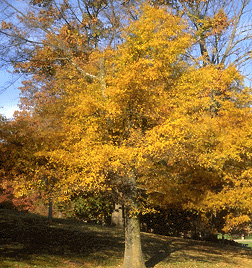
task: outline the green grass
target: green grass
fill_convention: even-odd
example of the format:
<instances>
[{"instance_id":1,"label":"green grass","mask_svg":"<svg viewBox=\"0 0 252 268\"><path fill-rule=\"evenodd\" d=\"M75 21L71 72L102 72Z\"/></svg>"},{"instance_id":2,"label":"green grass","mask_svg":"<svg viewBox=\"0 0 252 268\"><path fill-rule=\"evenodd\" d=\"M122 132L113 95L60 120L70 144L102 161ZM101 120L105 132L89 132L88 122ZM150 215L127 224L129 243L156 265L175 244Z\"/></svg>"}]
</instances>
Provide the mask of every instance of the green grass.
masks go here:
<instances>
[{"instance_id":1,"label":"green grass","mask_svg":"<svg viewBox=\"0 0 252 268\"><path fill-rule=\"evenodd\" d=\"M122 264L124 248L124 235L122 231L111 227L104 227L96 225L85 224L81 222L56 219L50 222L45 218L40 216L12 211L4 210L0 210L0 268L14 267L67 268L73 268L108 267L113 268L118 267ZM252 260L251 249L242 248L185 239L161 236L152 234L142 233L143 250L147 268L155 267L156 268L182 268L201 268L224 267L233 268L242 267L247 268L252 267Z\"/></svg>"},{"instance_id":2,"label":"green grass","mask_svg":"<svg viewBox=\"0 0 252 268\"><path fill-rule=\"evenodd\" d=\"M251 248L252 248L252 239L244 239L246 240L236 239L238 240L234 240L239 243L247 246Z\"/></svg>"}]
</instances>

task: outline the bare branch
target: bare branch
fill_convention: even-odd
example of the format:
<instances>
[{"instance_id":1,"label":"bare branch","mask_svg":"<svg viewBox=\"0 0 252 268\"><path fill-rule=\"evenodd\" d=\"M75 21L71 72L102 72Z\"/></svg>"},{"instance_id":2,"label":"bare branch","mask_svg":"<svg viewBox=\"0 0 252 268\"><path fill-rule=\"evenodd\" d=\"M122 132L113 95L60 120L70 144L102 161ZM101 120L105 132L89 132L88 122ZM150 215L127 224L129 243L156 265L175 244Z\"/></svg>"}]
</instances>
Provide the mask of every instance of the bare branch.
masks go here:
<instances>
[{"instance_id":1,"label":"bare branch","mask_svg":"<svg viewBox=\"0 0 252 268\"><path fill-rule=\"evenodd\" d=\"M232 33L230 37L229 42L227 46L221 61L221 63L224 63L231 50L234 45L234 40L237 35L237 29L244 11L245 7L248 5L249 1L250 0L243 0L242 3L241 9L239 11L238 15L235 19L233 26Z\"/></svg>"}]
</instances>

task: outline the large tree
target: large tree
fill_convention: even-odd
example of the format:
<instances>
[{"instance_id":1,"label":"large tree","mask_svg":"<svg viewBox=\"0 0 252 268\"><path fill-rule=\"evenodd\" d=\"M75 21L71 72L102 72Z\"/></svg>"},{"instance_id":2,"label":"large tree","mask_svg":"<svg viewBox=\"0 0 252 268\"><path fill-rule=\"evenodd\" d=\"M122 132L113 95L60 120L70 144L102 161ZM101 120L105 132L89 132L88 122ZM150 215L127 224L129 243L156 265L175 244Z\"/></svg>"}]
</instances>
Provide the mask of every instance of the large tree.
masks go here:
<instances>
[{"instance_id":1,"label":"large tree","mask_svg":"<svg viewBox=\"0 0 252 268\"><path fill-rule=\"evenodd\" d=\"M222 65L214 66L210 65L200 68L190 67L185 55L193 43L191 36L187 32L187 24L163 8L154 8L150 6L145 6L136 14L140 19L131 22L123 31L124 42L115 49L110 48L102 51L97 48L85 55L81 54L75 59L82 71L69 61L60 64L54 61L58 56L58 51L51 48L46 39L44 47L38 47L31 60L17 66L22 71L35 72L32 79L25 83L23 91L28 93L28 107L32 107L33 116L37 116L46 122L51 118L57 123L59 132L51 132L59 142L52 148L47 147L38 154L47 159L63 175L58 183L62 191L69 195L79 189L94 191L106 190L111 192L120 202L124 203L126 214L126 235L124 267L144 267L144 263L141 248L138 218L140 192L144 191L151 196L160 195L159 202L165 203L182 202L186 208L220 209L226 204L217 202L220 193L225 194L231 198L232 194L227 187L233 185L243 178L240 173L231 181L231 166L236 167L241 156L248 164L249 148L245 150L240 141L240 133L245 133L244 137L250 138L248 125L251 120L250 111L250 98L247 89L240 86L241 77L232 65L224 69ZM69 39L69 35L57 36L62 38L62 43ZM37 80L43 87L35 86ZM224 141L229 141L228 148Z\"/></svg>"},{"instance_id":2,"label":"large tree","mask_svg":"<svg viewBox=\"0 0 252 268\"><path fill-rule=\"evenodd\" d=\"M59 16L53 1L36 3L36 12L25 14L5 1L21 15L21 22L38 33L37 40L26 41L13 26L3 23L4 32L34 46L32 50L25 46L24 54L27 59L23 62L15 62L15 69L22 73L32 74L31 78L24 83L22 104L31 114L34 119L40 120L45 141L36 154L47 162L51 171L56 169L61 175L57 183L61 192L69 196L77 190L110 191L126 206L126 235L124 267L145 267L141 250L138 219L139 209L138 205L140 189L151 196L161 194L163 203L182 201L186 207L222 207L217 198L219 193L230 193L228 186L242 185L237 178L248 180L248 176L242 177L243 168L237 176L231 176L232 168L237 166L241 157L245 163L249 163L250 142L245 148L241 142L240 132L250 141L249 123L251 119L248 90L240 85L241 78L233 66L214 65L209 64L199 68L191 67L186 56L194 42L185 22L164 8L156 8L148 6L130 13L129 25L122 32L122 44L113 48L110 42L98 42L94 30L99 28L96 23L94 28L82 21L86 12L81 13L81 24L84 28L75 24L78 20L73 15L71 5L64 3L61 7ZM86 23L92 23L92 15ZM225 140L230 141L226 147ZM96 11L97 3L92 10ZM108 43L108 49L103 48ZM97 22L96 16L93 22Z\"/></svg>"}]
</instances>

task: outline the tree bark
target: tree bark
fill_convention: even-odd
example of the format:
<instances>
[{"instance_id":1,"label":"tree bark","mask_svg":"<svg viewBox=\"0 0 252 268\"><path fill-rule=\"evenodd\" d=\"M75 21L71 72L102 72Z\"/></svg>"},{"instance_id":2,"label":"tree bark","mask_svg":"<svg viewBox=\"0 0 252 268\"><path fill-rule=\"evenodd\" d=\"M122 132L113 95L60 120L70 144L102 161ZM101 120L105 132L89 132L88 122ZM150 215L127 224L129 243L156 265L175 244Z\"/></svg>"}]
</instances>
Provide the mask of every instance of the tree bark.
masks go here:
<instances>
[{"instance_id":1,"label":"tree bark","mask_svg":"<svg viewBox=\"0 0 252 268\"><path fill-rule=\"evenodd\" d=\"M137 204L137 189L136 178L134 172L130 172L128 176L128 182L129 188L126 195L127 199L127 204L125 207L125 245L124 260L122 268L146 268L144 261L141 245L140 231L140 227L138 215Z\"/></svg>"},{"instance_id":2,"label":"tree bark","mask_svg":"<svg viewBox=\"0 0 252 268\"><path fill-rule=\"evenodd\" d=\"M138 218L130 217L126 217L125 236L125 243L124 262L122 268L146 268L143 257L141 245L140 230L139 222Z\"/></svg>"}]
</instances>

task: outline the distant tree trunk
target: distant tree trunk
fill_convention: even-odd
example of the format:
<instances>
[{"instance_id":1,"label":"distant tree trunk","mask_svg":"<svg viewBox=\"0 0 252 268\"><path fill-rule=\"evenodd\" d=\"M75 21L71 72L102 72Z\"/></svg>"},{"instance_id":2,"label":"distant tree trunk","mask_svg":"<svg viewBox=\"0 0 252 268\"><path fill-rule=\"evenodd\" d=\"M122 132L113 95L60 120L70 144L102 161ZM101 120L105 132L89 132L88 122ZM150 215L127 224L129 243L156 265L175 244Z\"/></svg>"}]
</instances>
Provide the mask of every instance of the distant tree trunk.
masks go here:
<instances>
[{"instance_id":1,"label":"distant tree trunk","mask_svg":"<svg viewBox=\"0 0 252 268\"><path fill-rule=\"evenodd\" d=\"M52 208L53 204L52 199L50 196L48 199L48 219L51 220L52 220L53 216L52 212L53 214L53 206Z\"/></svg>"},{"instance_id":2,"label":"distant tree trunk","mask_svg":"<svg viewBox=\"0 0 252 268\"><path fill-rule=\"evenodd\" d=\"M226 240L225 239L225 233L222 232L221 235L222 233L222 241Z\"/></svg>"},{"instance_id":3,"label":"distant tree trunk","mask_svg":"<svg viewBox=\"0 0 252 268\"><path fill-rule=\"evenodd\" d=\"M122 205L116 203L115 206L114 211L113 211L111 219L112 225L114 225L119 228L123 228L124 226L124 217L123 212Z\"/></svg>"},{"instance_id":4,"label":"distant tree trunk","mask_svg":"<svg viewBox=\"0 0 252 268\"><path fill-rule=\"evenodd\" d=\"M121 268L146 268L144 261L141 245L140 230L139 218L137 214L137 189L135 176L133 172L129 176L128 180L129 184L129 190L127 194L127 199L128 203L125 207L125 243L124 262Z\"/></svg>"}]
</instances>

